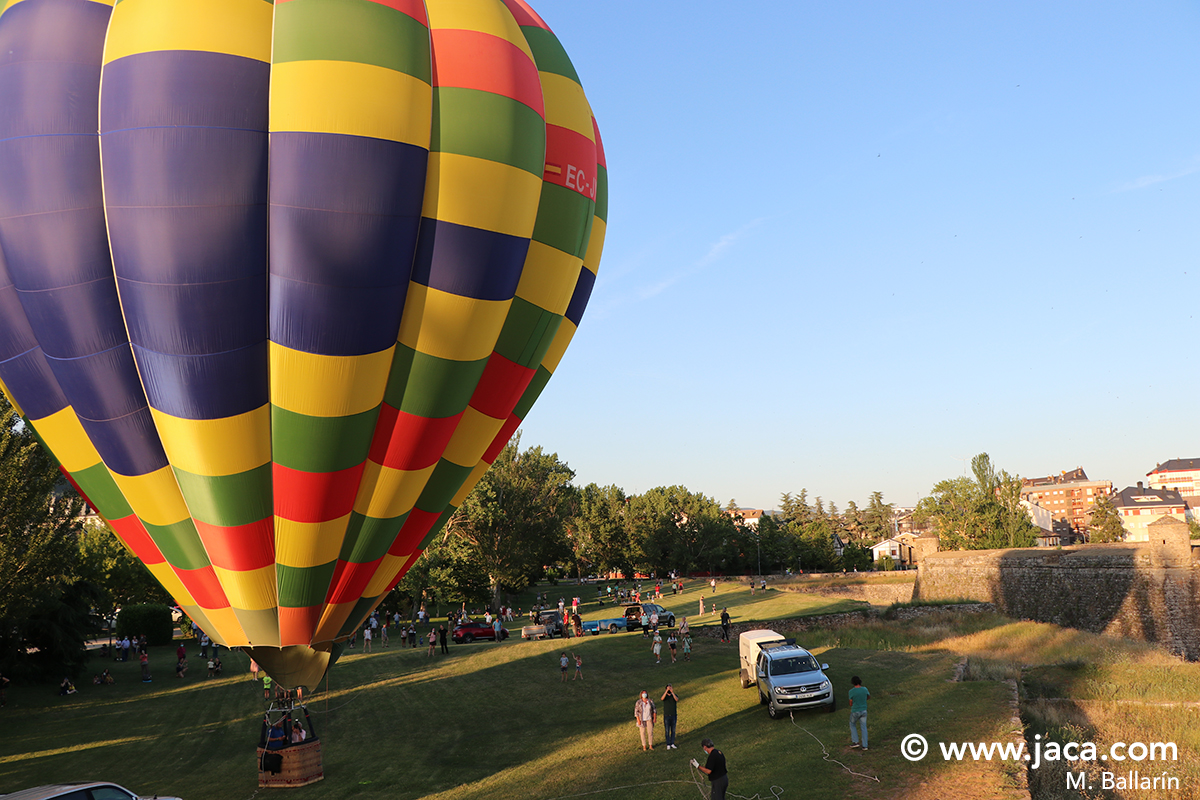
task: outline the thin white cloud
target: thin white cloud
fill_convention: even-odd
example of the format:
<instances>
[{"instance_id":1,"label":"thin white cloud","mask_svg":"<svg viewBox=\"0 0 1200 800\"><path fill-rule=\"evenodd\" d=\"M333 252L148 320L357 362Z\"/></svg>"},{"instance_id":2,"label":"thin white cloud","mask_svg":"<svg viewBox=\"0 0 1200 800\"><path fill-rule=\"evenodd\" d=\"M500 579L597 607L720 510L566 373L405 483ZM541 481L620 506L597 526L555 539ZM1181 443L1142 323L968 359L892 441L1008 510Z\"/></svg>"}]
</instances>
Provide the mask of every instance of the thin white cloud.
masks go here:
<instances>
[{"instance_id":1,"label":"thin white cloud","mask_svg":"<svg viewBox=\"0 0 1200 800\"><path fill-rule=\"evenodd\" d=\"M1142 189L1180 178L1200 171L1200 158L1196 158L1191 165L1172 173L1164 174L1145 175L1118 187L1113 192L1117 193Z\"/></svg>"},{"instance_id":2,"label":"thin white cloud","mask_svg":"<svg viewBox=\"0 0 1200 800\"><path fill-rule=\"evenodd\" d=\"M739 240L763 222L765 218L758 218L747 223L733 232L724 235L711 245L704 255L693 263L678 270L672 275L665 277L656 283L642 288L638 293L638 298L642 300L649 299L661 293L691 275L701 271L716 262Z\"/></svg>"},{"instance_id":3,"label":"thin white cloud","mask_svg":"<svg viewBox=\"0 0 1200 800\"><path fill-rule=\"evenodd\" d=\"M721 259L730 248L768 218L762 217L751 221L716 240L699 259L678 269L673 273L661 277L655 282L635 288L618 296L609 295L600 307L589 307L588 312L596 318L604 318L617 308L650 299L664 292L688 277L707 268ZM656 241L653 246L623 264L611 273L606 274L603 263L597 282L597 289L609 287L624 280L629 274L634 274L633 269L648 261L653 252L661 252L661 241Z\"/></svg>"}]
</instances>

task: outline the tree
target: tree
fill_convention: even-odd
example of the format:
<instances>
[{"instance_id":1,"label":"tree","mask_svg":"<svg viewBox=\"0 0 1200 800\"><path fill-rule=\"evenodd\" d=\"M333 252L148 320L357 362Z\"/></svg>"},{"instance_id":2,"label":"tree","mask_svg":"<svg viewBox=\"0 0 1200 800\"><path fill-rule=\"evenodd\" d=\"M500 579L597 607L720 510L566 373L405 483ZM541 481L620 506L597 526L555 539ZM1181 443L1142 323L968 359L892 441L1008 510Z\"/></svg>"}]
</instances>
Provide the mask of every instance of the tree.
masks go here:
<instances>
[{"instance_id":1,"label":"tree","mask_svg":"<svg viewBox=\"0 0 1200 800\"><path fill-rule=\"evenodd\" d=\"M985 549L1007 547L1028 547L1036 545L1037 530L1020 504L1021 479L1004 471L996 472L987 453L981 453L971 460L974 478L960 477L941 481L933 487L932 492L918 503L916 517L919 522L932 520L942 546L948 549Z\"/></svg>"},{"instance_id":2,"label":"tree","mask_svg":"<svg viewBox=\"0 0 1200 800\"><path fill-rule=\"evenodd\" d=\"M866 510L863 514L863 526L868 537L876 541L888 538L893 535L893 526L894 508L892 504L883 502L883 492L876 491L871 493Z\"/></svg>"},{"instance_id":3,"label":"tree","mask_svg":"<svg viewBox=\"0 0 1200 800\"><path fill-rule=\"evenodd\" d=\"M737 556L735 542L738 538L733 520L723 512L715 499L690 491L683 486L655 487L642 495L630 497L628 519L631 548L639 565L660 573L677 570L685 572L700 569L715 571L721 568L728 569L730 559Z\"/></svg>"},{"instance_id":4,"label":"tree","mask_svg":"<svg viewBox=\"0 0 1200 800\"><path fill-rule=\"evenodd\" d=\"M501 452L489 469L447 524L447 532L471 546L473 558L477 559L487 576L493 606L499 606L502 591L520 592L547 566L569 557L570 551L565 534L565 521L574 511L575 488L570 483L575 473L553 453L545 453L540 446L521 452L519 433Z\"/></svg>"},{"instance_id":5,"label":"tree","mask_svg":"<svg viewBox=\"0 0 1200 800\"><path fill-rule=\"evenodd\" d=\"M136 558L116 536L105 521L97 519L86 522L79 538L80 558L79 575L95 584L100 592L97 608L107 617L113 616L117 608L137 604L152 604L173 605L173 601L141 561Z\"/></svg>"},{"instance_id":6,"label":"tree","mask_svg":"<svg viewBox=\"0 0 1200 800\"><path fill-rule=\"evenodd\" d=\"M579 491L577 512L570 522L576 540L577 552L579 556L597 567L600 571L607 572L614 571L629 575L633 573L635 562L626 515L628 500L623 490L613 485L601 487L592 482Z\"/></svg>"},{"instance_id":7,"label":"tree","mask_svg":"<svg viewBox=\"0 0 1200 800\"><path fill-rule=\"evenodd\" d=\"M81 516L84 504L57 469L57 465L9 403L0 394L0 670L27 675L76 674L86 656L84 643L93 623L89 611L98 598L95 585L79 578Z\"/></svg>"},{"instance_id":8,"label":"tree","mask_svg":"<svg viewBox=\"0 0 1200 800\"><path fill-rule=\"evenodd\" d=\"M1111 498L1105 495L1100 495L1095 501L1087 516L1088 541L1095 543L1103 543L1124 541L1125 532L1119 514L1113 504Z\"/></svg>"}]
</instances>

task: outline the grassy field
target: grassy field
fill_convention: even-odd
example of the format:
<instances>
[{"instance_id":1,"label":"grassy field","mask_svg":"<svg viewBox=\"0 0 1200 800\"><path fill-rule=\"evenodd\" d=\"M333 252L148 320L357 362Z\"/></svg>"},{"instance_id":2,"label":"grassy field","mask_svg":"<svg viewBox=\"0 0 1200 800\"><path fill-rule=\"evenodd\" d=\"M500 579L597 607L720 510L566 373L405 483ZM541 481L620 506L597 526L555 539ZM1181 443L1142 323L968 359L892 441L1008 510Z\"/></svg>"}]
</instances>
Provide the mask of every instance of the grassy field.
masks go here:
<instances>
[{"instance_id":1,"label":"grassy field","mask_svg":"<svg viewBox=\"0 0 1200 800\"><path fill-rule=\"evenodd\" d=\"M287 793L300 798L407 798L549 800L588 794L592 797L688 798L698 791L689 758L704 759L698 740L711 736L729 758L732 794L771 798L773 785L787 797L849 798L1012 797L1013 775L998 764L949 763L929 758L914 765L899 756L898 742L911 731L944 741L1004 739L1012 732L1009 685L991 680L947 682L963 654L997 673L1059 662L1076 683L1067 685L1052 671L1042 682L1061 691L1121 694L1138 679L1138 665L1161 669L1162 691L1146 689L1143 698L1176 697L1196 684L1195 668L1152 651L1031 623L1015 623L990 615L946 616L933 621L877 622L806 635L802 641L827 662L840 699L837 713L810 712L777 722L769 720L754 691L739 688L735 645L697 635L693 662L655 665L647 642L638 634L602 635L581 640L452 645L450 655L427 659L424 649L391 649L343 656L310 706L324 749L325 781ZM261 687L250 681L244 656L229 653L226 677L211 680L196 672L181 682L173 677L171 649L152 651L155 683L142 685L136 663L113 665L118 684L107 687L80 686L80 695L59 699L51 686L13 686L0 735L0 792L59 780L107 778L142 793L176 794L189 800L240 800L256 794L254 752L263 706ZM758 593L721 584L717 599L737 620L770 619L860 606L787 592ZM642 687L658 697L669 680L679 692L679 750L642 753L632 719L633 701ZM870 753L849 749L845 693L856 673L872 691ZM560 682L557 657L564 647L584 655L584 681ZM1083 675L1068 666L1079 658L1102 660L1107 671ZM698 591L663 602L678 614L695 609ZM1195 761L1196 745L1180 743L1181 756ZM587 615L609 615L608 605Z\"/></svg>"}]
</instances>

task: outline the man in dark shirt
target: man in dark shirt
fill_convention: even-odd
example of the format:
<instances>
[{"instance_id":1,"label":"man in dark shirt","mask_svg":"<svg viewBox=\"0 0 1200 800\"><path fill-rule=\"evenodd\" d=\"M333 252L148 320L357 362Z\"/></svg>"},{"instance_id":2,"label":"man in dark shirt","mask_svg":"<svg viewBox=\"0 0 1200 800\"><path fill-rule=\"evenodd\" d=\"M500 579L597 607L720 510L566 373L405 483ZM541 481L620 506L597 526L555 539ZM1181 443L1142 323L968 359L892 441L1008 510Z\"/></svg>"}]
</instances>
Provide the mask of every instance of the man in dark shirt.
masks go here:
<instances>
[{"instance_id":1,"label":"man in dark shirt","mask_svg":"<svg viewBox=\"0 0 1200 800\"><path fill-rule=\"evenodd\" d=\"M731 619L727 608L723 608L720 618L722 630L722 640L724 643L728 643L730 638L730 629Z\"/></svg>"},{"instance_id":2,"label":"man in dark shirt","mask_svg":"<svg viewBox=\"0 0 1200 800\"><path fill-rule=\"evenodd\" d=\"M700 743L707 756L706 764L700 767L694 759L693 763L702 773L706 774L711 784L711 800L725 800L726 792L729 784L725 757L721 751L717 750L711 739L706 738Z\"/></svg>"},{"instance_id":3,"label":"man in dark shirt","mask_svg":"<svg viewBox=\"0 0 1200 800\"><path fill-rule=\"evenodd\" d=\"M441 653L445 654L448 653L447 642L447 629L445 625L441 625L438 632Z\"/></svg>"}]
</instances>

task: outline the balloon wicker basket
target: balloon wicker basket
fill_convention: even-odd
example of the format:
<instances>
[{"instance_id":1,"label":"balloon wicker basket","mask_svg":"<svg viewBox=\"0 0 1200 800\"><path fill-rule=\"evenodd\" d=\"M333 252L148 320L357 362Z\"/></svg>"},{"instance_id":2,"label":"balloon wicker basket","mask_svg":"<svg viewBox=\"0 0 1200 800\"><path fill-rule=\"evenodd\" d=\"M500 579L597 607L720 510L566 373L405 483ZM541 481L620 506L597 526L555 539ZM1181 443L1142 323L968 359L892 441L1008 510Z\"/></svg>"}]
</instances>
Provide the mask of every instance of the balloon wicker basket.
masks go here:
<instances>
[{"instance_id":1,"label":"balloon wicker basket","mask_svg":"<svg viewBox=\"0 0 1200 800\"><path fill-rule=\"evenodd\" d=\"M308 785L323 780L322 752L320 740L290 745L278 750L268 750L262 747L257 748L257 759L259 767L258 780L258 787L298 787ZM283 759L278 773L263 771L263 756L267 753L277 753Z\"/></svg>"}]
</instances>

